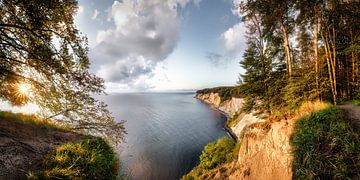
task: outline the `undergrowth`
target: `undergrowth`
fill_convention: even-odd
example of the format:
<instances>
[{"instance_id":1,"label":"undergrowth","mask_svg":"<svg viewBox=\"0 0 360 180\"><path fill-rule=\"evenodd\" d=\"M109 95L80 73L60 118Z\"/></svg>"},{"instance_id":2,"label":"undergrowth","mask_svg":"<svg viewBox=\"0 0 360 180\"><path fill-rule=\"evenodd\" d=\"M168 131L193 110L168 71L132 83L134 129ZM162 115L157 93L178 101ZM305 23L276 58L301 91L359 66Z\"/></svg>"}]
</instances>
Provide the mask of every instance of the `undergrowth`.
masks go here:
<instances>
[{"instance_id":1,"label":"undergrowth","mask_svg":"<svg viewBox=\"0 0 360 180\"><path fill-rule=\"evenodd\" d=\"M43 163L43 170L40 172L29 172L27 177L30 179L116 179L119 173L118 165L118 161L114 152L112 148L108 145L106 141L101 138L95 137L94 138L86 139L80 141L76 143L69 143L61 145L55 148L52 153L48 155L45 159Z\"/></svg>"},{"instance_id":2,"label":"undergrowth","mask_svg":"<svg viewBox=\"0 0 360 180\"><path fill-rule=\"evenodd\" d=\"M30 115L19 113L15 113L7 111L0 111L0 120L11 120L21 122L25 124L29 124L41 127L48 129L56 129L68 131L72 131L71 130L69 127L57 124L49 120L41 119L37 117L34 115Z\"/></svg>"},{"instance_id":3,"label":"undergrowth","mask_svg":"<svg viewBox=\"0 0 360 180\"><path fill-rule=\"evenodd\" d=\"M344 118L344 112L336 107L329 107L327 108L300 119L295 126L294 133L291 139L291 143L293 147L293 153L294 157L293 164L293 179L350 179L356 177L360 177L360 140L358 132L355 132Z\"/></svg>"},{"instance_id":4,"label":"undergrowth","mask_svg":"<svg viewBox=\"0 0 360 180\"><path fill-rule=\"evenodd\" d=\"M200 179L204 179L207 174L210 170L214 169L225 163L228 163L236 160L238 155L239 147L240 149L240 144L238 143L234 140L228 137L223 137L214 142L212 142L205 146L205 147L200 157L200 162L198 166L194 168L191 172L181 178L183 180Z\"/></svg>"}]
</instances>

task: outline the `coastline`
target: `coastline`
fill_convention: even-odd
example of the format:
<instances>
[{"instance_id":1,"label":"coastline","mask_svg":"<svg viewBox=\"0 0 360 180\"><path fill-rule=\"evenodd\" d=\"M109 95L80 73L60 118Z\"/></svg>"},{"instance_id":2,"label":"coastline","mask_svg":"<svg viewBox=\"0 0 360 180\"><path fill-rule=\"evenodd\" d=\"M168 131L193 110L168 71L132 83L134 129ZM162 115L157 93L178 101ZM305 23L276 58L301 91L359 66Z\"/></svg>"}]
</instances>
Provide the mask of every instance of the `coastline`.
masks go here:
<instances>
[{"instance_id":1,"label":"coastline","mask_svg":"<svg viewBox=\"0 0 360 180\"><path fill-rule=\"evenodd\" d=\"M213 109L220 112L220 113L226 117L226 120L224 124L223 123L223 128L231 138L235 140L237 142L239 142L239 140L237 136L235 134L231 129L231 128L227 126L226 121L229 120L230 116L230 115L223 111L218 108L212 104L208 103L207 102L203 100L198 98L196 92L194 98L207 105L212 109Z\"/></svg>"}]
</instances>

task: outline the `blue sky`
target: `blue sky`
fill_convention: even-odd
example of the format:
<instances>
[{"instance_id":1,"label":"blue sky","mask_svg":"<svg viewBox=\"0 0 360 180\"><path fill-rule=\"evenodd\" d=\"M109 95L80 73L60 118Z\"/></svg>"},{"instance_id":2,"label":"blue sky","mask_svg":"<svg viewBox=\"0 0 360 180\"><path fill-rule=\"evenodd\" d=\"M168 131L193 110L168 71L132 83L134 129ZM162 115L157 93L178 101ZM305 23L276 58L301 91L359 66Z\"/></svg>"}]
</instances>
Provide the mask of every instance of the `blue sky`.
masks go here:
<instances>
[{"instance_id":1,"label":"blue sky","mask_svg":"<svg viewBox=\"0 0 360 180\"><path fill-rule=\"evenodd\" d=\"M91 71L105 79L108 92L196 89L224 85L234 85L239 75L242 71L238 63L245 46L244 34L245 30L234 6L238 1L224 0L125 0L121 1L103 0L96 0L89 2L89 0L80 0L78 12L75 19L76 26L89 38Z\"/></svg>"}]
</instances>

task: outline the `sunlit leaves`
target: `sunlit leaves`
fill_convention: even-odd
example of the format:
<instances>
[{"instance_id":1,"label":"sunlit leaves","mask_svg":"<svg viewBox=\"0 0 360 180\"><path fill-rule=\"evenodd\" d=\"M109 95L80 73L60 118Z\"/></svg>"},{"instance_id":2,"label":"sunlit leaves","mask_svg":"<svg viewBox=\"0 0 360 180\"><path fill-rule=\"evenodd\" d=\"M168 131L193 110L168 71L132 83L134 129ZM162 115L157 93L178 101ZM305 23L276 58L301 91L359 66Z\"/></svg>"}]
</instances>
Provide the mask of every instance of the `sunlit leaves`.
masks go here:
<instances>
[{"instance_id":1,"label":"sunlit leaves","mask_svg":"<svg viewBox=\"0 0 360 180\"><path fill-rule=\"evenodd\" d=\"M0 86L0 98L8 101L15 105L23 105L30 101L36 104L42 109L41 116L69 124L74 128L80 129L99 135L103 135L120 140L124 131L121 123L116 123L114 119L104 103L98 101L91 96L94 94L104 93L103 80L88 72L89 65L87 41L74 26L74 17L77 7L77 1L73 0L7 0L0 2ZM32 93L30 98L24 93L19 93L19 88L13 85L25 81L31 84Z\"/></svg>"}]
</instances>

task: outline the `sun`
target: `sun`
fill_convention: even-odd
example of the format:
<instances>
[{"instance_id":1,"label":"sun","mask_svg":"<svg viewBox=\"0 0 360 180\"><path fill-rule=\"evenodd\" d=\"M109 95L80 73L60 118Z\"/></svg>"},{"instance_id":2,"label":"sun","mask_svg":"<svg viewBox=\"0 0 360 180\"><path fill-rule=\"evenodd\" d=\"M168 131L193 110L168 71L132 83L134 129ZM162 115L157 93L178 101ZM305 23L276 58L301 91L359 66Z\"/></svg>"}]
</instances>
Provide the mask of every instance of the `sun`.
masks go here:
<instances>
[{"instance_id":1,"label":"sun","mask_svg":"<svg viewBox=\"0 0 360 180\"><path fill-rule=\"evenodd\" d=\"M23 95L29 95L31 90L31 88L30 84L22 83L21 82L18 86L18 92Z\"/></svg>"}]
</instances>

